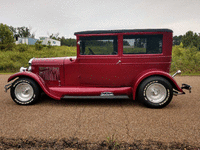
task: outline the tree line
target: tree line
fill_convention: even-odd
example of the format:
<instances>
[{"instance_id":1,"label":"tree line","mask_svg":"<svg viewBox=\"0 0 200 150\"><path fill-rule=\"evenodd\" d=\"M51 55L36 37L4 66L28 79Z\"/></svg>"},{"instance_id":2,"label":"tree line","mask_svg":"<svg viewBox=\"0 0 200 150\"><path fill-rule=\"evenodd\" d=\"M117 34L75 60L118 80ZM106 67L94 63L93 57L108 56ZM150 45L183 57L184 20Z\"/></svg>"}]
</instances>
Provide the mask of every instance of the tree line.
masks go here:
<instances>
[{"instance_id":1,"label":"tree line","mask_svg":"<svg viewBox=\"0 0 200 150\"><path fill-rule=\"evenodd\" d=\"M35 38L35 32L31 33L31 27L28 27L30 28L24 26L22 27L18 27L8 26L5 24L1 23L0 26L0 50L7 49L12 49L12 48L14 45L14 41L19 39L20 38L26 37ZM61 41L61 47L62 45L69 46L76 46L76 39L61 37L60 39L59 34L60 33L53 34L53 33L47 37L49 37L49 38Z\"/></svg>"},{"instance_id":2,"label":"tree line","mask_svg":"<svg viewBox=\"0 0 200 150\"><path fill-rule=\"evenodd\" d=\"M173 39L173 45L180 45L182 42L184 48L185 47L194 46L199 49L197 50L200 50L200 32L198 36L198 34L193 32L194 31L189 31L184 35L174 36Z\"/></svg>"},{"instance_id":3,"label":"tree line","mask_svg":"<svg viewBox=\"0 0 200 150\"><path fill-rule=\"evenodd\" d=\"M2 24L1 22L0 27L0 50L5 49L10 49L12 48L14 43L14 39L16 39L20 37L29 37L33 38L35 37L35 33L31 33L31 28L25 27L26 26L16 28L11 26L7 26L6 24ZM197 47L198 50L200 50L200 34L194 33L193 31L189 31L184 35L174 36L173 39L173 45L180 45L181 42L183 45L183 47L193 46ZM61 41L61 47L62 45L69 46L76 46L76 39L70 38L65 38L64 36L60 37L59 38L59 33L55 33L57 34L52 34L48 37L50 38Z\"/></svg>"}]
</instances>

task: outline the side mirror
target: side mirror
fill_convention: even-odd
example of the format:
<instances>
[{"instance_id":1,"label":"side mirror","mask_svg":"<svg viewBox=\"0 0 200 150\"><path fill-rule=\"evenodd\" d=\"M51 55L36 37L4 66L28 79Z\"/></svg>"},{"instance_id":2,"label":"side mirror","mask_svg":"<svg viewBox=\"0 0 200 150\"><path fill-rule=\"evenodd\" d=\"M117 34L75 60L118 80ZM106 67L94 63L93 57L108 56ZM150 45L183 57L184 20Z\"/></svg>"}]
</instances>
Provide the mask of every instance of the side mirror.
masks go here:
<instances>
[{"instance_id":1,"label":"side mirror","mask_svg":"<svg viewBox=\"0 0 200 150\"><path fill-rule=\"evenodd\" d=\"M81 43L80 39L77 43L79 46Z\"/></svg>"}]
</instances>

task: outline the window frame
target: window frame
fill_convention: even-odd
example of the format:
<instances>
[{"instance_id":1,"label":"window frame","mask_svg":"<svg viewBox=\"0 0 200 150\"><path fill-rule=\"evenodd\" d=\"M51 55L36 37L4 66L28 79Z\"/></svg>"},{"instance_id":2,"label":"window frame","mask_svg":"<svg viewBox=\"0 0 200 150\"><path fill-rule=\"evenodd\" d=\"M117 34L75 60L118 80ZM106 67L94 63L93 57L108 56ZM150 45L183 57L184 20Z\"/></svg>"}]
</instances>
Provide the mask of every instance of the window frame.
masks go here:
<instances>
[{"instance_id":1,"label":"window frame","mask_svg":"<svg viewBox=\"0 0 200 150\"><path fill-rule=\"evenodd\" d=\"M92 34L77 34L77 56L78 60L80 58L82 59L87 58L85 59L92 58L99 58L104 59L119 57L119 58L124 57L130 58L139 57L157 57L167 55L165 56L171 55L171 52L166 51L170 45L169 44L166 40L166 39L171 37L171 33L155 32L127 32L125 33L110 33ZM162 53L158 54L123 54L123 36L126 35L156 35L154 34L158 35L162 35L163 36L162 41ZM117 36L118 38L118 55L80 55L80 45L78 44L79 42L80 37L86 37L88 36ZM168 45L165 44L168 43Z\"/></svg>"},{"instance_id":2,"label":"window frame","mask_svg":"<svg viewBox=\"0 0 200 150\"><path fill-rule=\"evenodd\" d=\"M85 59L92 58L90 59L94 58L98 58L105 59L103 58L107 59L109 58L113 58L117 57L116 58L121 56L121 50L118 49L122 46L121 45L120 43L122 43L118 41L120 41L119 38L119 34L117 33L106 33L108 34L102 33L104 34L85 34L77 35L77 58L82 58L80 59L87 58ZM92 36L116 36L117 40L118 40L117 42L117 46L118 54L116 55L80 55L80 45L78 44L80 40L81 37L90 37Z\"/></svg>"},{"instance_id":3,"label":"window frame","mask_svg":"<svg viewBox=\"0 0 200 150\"><path fill-rule=\"evenodd\" d=\"M129 56L138 55L163 55L163 34L123 34L122 45L123 49L122 54L122 56L124 56L131 55ZM162 53L132 53L134 54L128 53L124 53L124 39L136 39L141 38L142 40L143 36L145 40L146 39L151 36L152 36L156 37L156 36L160 38L161 38L162 43L161 52ZM125 38L125 36L131 36L134 38Z\"/></svg>"},{"instance_id":4,"label":"window frame","mask_svg":"<svg viewBox=\"0 0 200 150\"><path fill-rule=\"evenodd\" d=\"M77 51L79 56L81 57L83 56L87 56L85 57L90 56L95 56L93 57L100 56L104 56L102 57L109 56L107 57L112 56L110 57L114 56L118 56L119 54L119 48L118 50L119 45L118 42L119 44L118 39L118 35L104 35L106 34L102 35L88 36L80 36L77 40L78 42L85 39L84 38L87 40L88 37L94 37L94 40L112 40L112 43L113 47L112 45L113 50L116 50L117 54L93 54L95 55L89 54L91 55L87 54L81 54L81 45L82 44L78 45L78 51ZM102 38L105 37L109 37L105 39ZM114 42L116 42L115 44L114 46Z\"/></svg>"}]
</instances>

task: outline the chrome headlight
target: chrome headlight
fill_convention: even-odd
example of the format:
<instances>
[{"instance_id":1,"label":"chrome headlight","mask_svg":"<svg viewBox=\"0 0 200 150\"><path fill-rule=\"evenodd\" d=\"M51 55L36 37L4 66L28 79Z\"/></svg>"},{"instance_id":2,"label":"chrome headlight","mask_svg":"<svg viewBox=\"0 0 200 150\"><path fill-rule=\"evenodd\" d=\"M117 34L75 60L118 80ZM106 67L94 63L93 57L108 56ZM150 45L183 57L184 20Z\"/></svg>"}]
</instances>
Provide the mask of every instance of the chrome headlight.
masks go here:
<instances>
[{"instance_id":1,"label":"chrome headlight","mask_svg":"<svg viewBox=\"0 0 200 150\"><path fill-rule=\"evenodd\" d=\"M34 57L30 59L28 63L29 63L28 71L31 71L33 69L31 67L33 59L34 59Z\"/></svg>"},{"instance_id":2,"label":"chrome headlight","mask_svg":"<svg viewBox=\"0 0 200 150\"><path fill-rule=\"evenodd\" d=\"M29 63L29 66L33 65L32 64L32 60L33 62L34 57L30 59L28 63Z\"/></svg>"},{"instance_id":3,"label":"chrome headlight","mask_svg":"<svg viewBox=\"0 0 200 150\"><path fill-rule=\"evenodd\" d=\"M28 68L22 67L20 68L20 72L24 72L28 70L26 69Z\"/></svg>"}]
</instances>

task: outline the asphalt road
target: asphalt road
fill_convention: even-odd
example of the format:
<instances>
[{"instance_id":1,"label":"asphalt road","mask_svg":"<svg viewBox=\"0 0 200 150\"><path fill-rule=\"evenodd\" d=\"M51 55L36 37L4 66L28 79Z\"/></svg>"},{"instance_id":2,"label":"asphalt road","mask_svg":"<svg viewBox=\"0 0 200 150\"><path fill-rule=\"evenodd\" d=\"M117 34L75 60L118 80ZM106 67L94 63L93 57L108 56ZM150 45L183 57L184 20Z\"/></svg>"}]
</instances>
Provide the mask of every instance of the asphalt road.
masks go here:
<instances>
[{"instance_id":1,"label":"asphalt road","mask_svg":"<svg viewBox=\"0 0 200 150\"><path fill-rule=\"evenodd\" d=\"M125 99L72 99L57 101L43 95L37 104L29 106L21 106L14 103L10 96L10 91L4 94L4 85L7 84L7 79L10 75L0 75L0 137L11 138L26 138L30 137L46 139L55 139L76 137L82 140L87 140L91 142L95 142L105 140L109 137L113 136L115 140L121 142L121 141L130 142L134 140L152 140L166 142L181 142L186 141L191 144L200 145L200 76L180 76L174 77L179 84L184 83L189 83L192 87L192 92L190 95L187 90L185 95L175 96L170 104L166 107L162 109L150 109L145 107L136 101Z\"/></svg>"}]
</instances>

